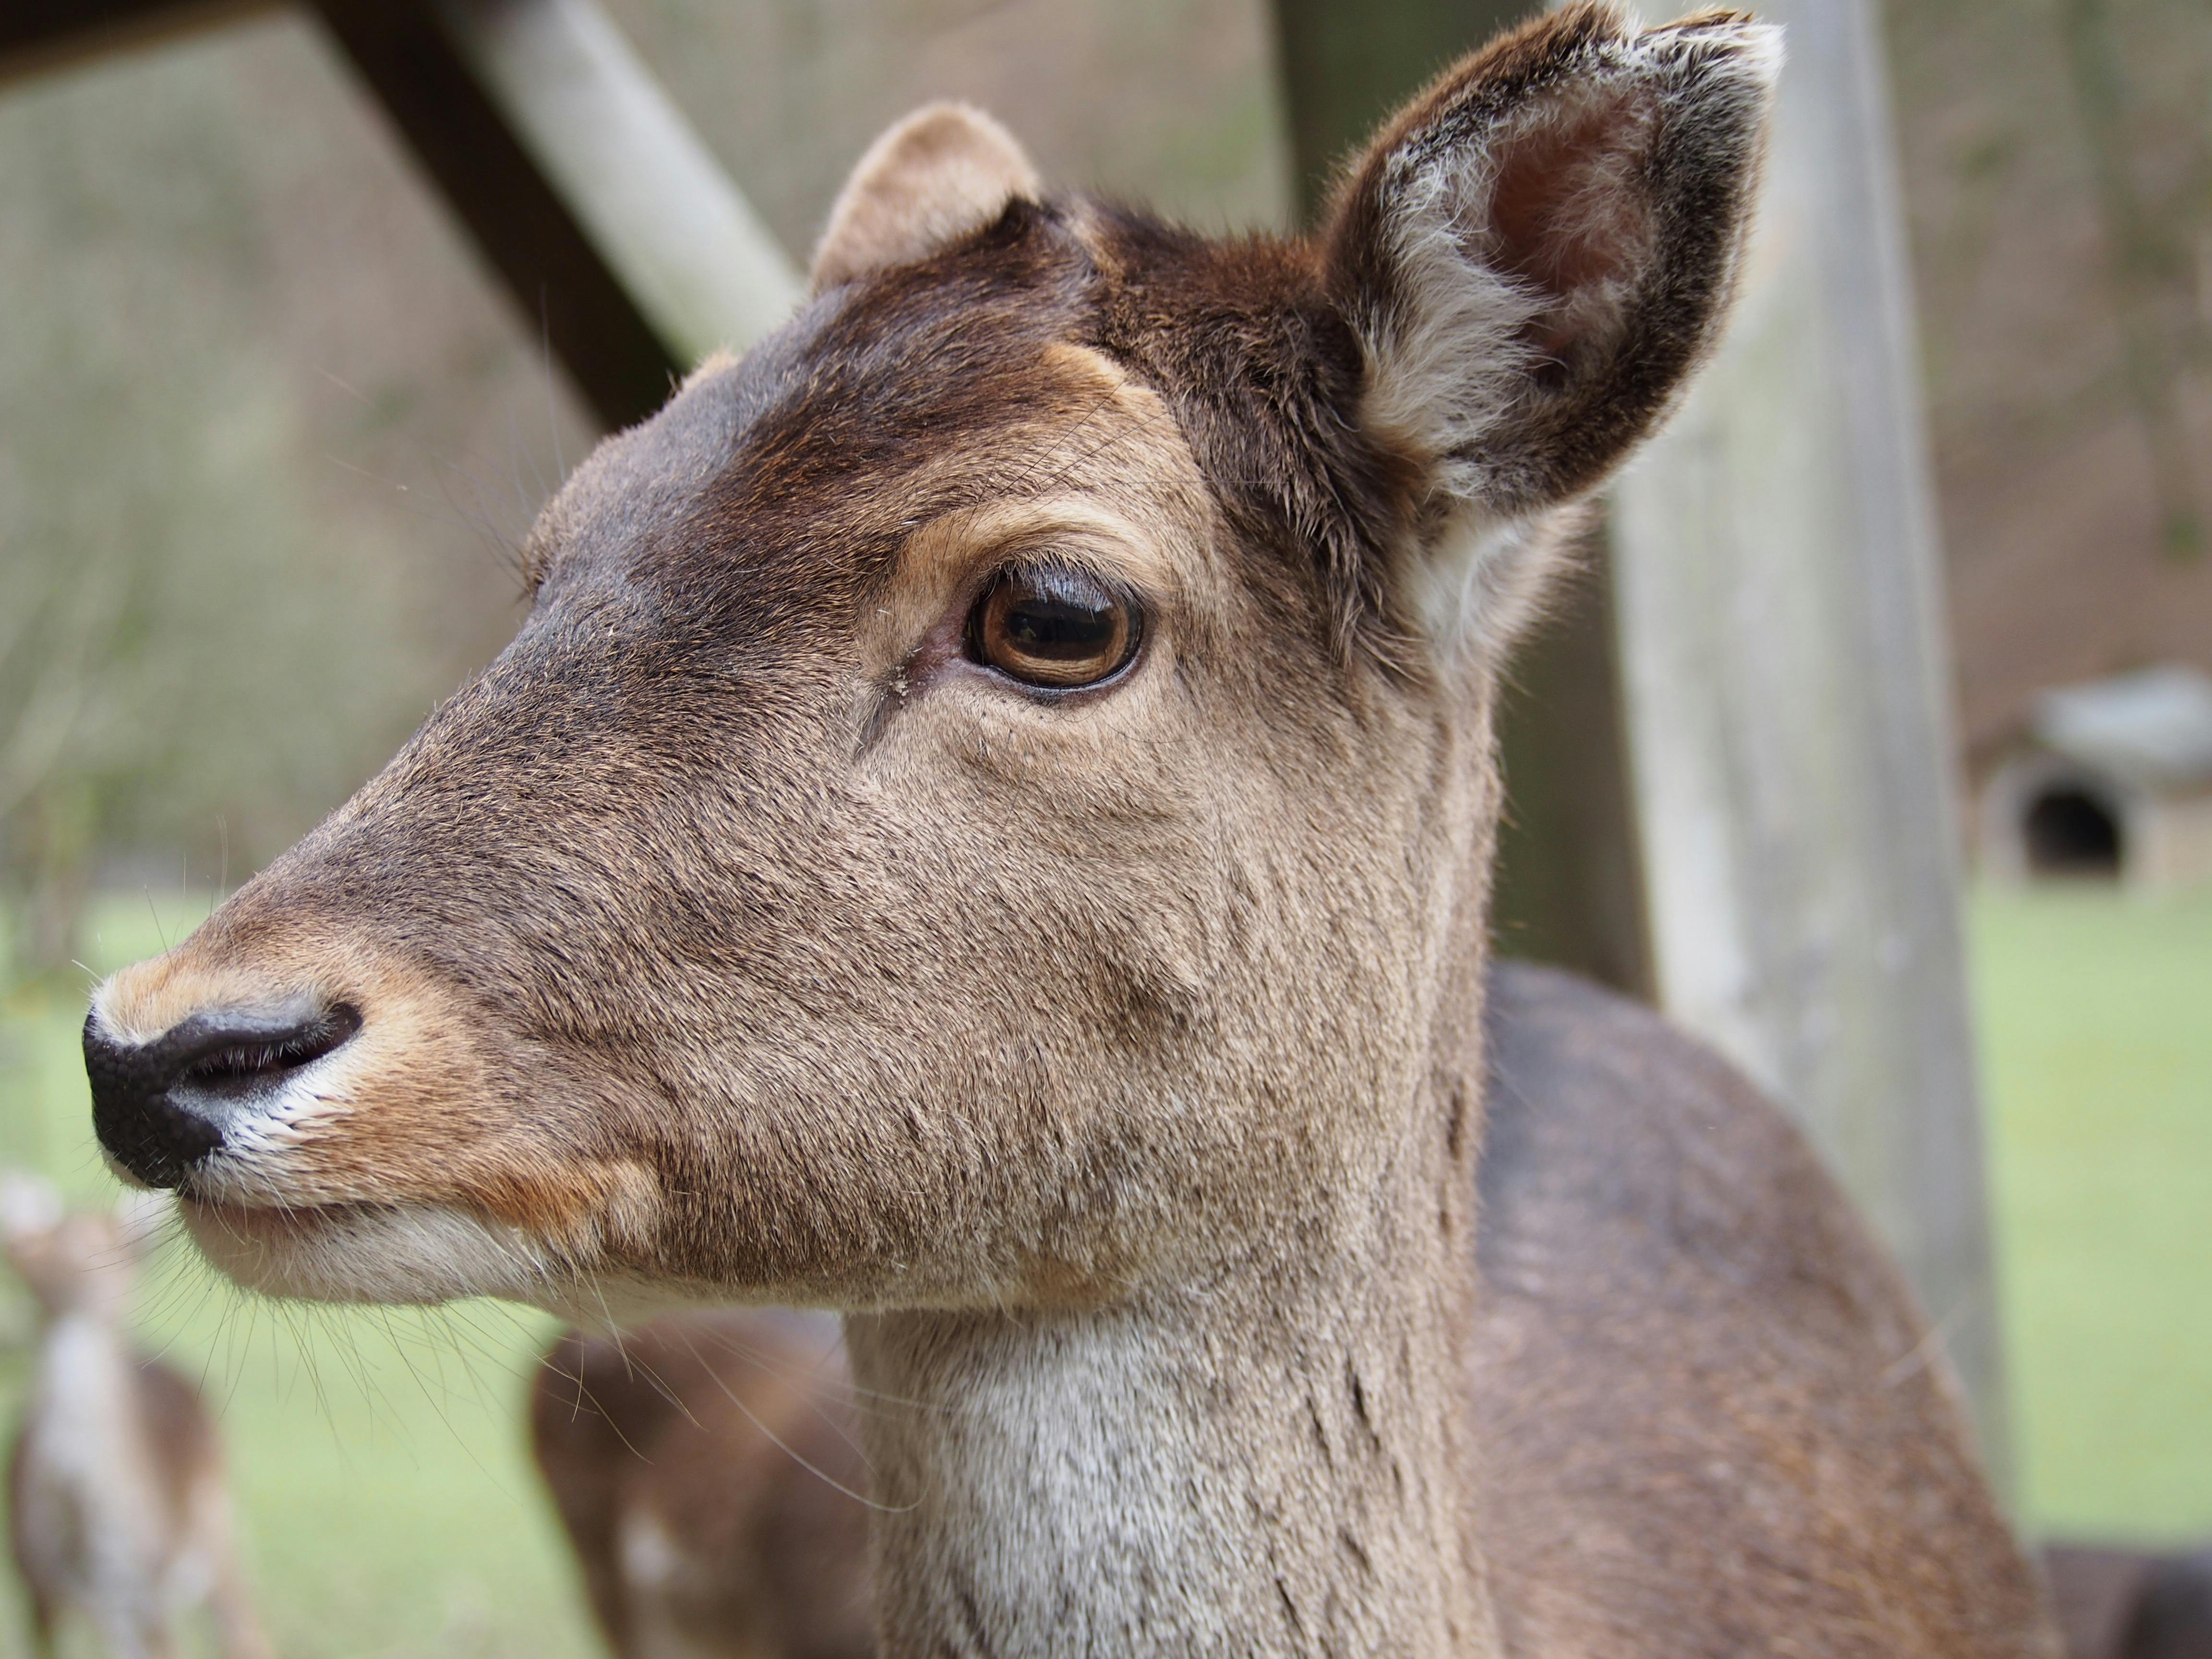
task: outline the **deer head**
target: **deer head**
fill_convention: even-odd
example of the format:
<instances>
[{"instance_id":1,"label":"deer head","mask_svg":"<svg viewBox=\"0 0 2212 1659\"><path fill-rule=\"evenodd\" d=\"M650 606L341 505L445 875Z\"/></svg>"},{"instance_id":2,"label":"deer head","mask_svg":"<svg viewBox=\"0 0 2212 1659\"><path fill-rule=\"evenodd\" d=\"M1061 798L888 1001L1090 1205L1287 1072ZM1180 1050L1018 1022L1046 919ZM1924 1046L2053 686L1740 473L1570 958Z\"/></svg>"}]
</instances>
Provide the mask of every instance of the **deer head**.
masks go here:
<instances>
[{"instance_id":1,"label":"deer head","mask_svg":"<svg viewBox=\"0 0 2212 1659\"><path fill-rule=\"evenodd\" d=\"M0 1251L33 1293L44 1317L51 1321L76 1316L104 1326L118 1327L127 1315L143 1260L153 1245L169 1210L168 1201L142 1193L127 1194L114 1211L68 1210L50 1182L20 1170L0 1169Z\"/></svg>"},{"instance_id":2,"label":"deer head","mask_svg":"<svg viewBox=\"0 0 2212 1659\"><path fill-rule=\"evenodd\" d=\"M877 1309L1096 1306L1343 1236L1412 1136L1444 1140L1425 1088L1437 1019L1478 954L1493 784L1489 689L1580 501L1651 428L1713 341L1739 263L1777 55L1771 33L1723 12L1649 32L1589 3L1548 16L1456 69L1381 132L1310 239L1212 240L1095 202L1045 197L1013 142L972 111L934 108L894 130L865 159L830 219L807 304L745 359L708 362L647 423L606 440L547 507L525 550L532 605L514 642L352 799L170 951L100 988L84 1033L100 1139L126 1176L176 1190L200 1248L240 1281L281 1294L408 1301L490 1291L571 1311L686 1296Z\"/></svg>"}]
</instances>

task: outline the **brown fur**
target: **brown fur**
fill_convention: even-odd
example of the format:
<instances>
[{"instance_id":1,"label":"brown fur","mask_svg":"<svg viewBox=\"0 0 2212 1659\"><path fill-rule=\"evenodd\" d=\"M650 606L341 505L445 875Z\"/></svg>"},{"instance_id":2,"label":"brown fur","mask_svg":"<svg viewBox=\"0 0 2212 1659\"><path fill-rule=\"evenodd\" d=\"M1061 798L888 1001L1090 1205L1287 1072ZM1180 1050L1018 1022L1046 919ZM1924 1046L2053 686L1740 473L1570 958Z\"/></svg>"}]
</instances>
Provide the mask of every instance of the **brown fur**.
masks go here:
<instances>
[{"instance_id":1,"label":"brown fur","mask_svg":"<svg viewBox=\"0 0 2212 1659\"><path fill-rule=\"evenodd\" d=\"M1825 1650L1874 1654L2036 1650L2037 1590L1972 1475L1955 1395L1908 1295L1795 1129L1723 1062L1645 1012L1559 973L1509 963L1494 970L1487 1000L1489 1106L1477 1243L1485 1289L1471 1343L1474 1414L1492 1513L1512 1518L1492 1545L1492 1571L1509 1652L1722 1654L1777 1650L1778 1632L1851 1632ZM696 1651L738 1658L757 1650L758 1603L783 1597L796 1614L861 1593L858 1510L751 1422L759 1412L811 1431L784 1443L848 1489L866 1477L837 1431L858 1418L843 1371L793 1344L769 1316L720 1313L665 1319L616 1341L564 1337L533 1391L539 1454L617 1651L627 1655L614 1534L625 1506L651 1491L686 1560L706 1563L719 1595L686 1629ZM766 1540L796 1534L813 1546L817 1588L775 1574ZM1697 1365L1686 1370L1676 1351L1683 1329L1698 1332ZM1951 1549L1924 1549L1932 1504ZM2105 1659L2112 1641L2075 1647L2074 1659ZM793 1380L802 1378L811 1410L793 1407ZM2057 1564L2062 1599L2071 1587L2069 1556ZM2123 1557L2133 1588L2149 1560ZM2124 1592L2102 1623L2118 1631Z\"/></svg>"},{"instance_id":2,"label":"brown fur","mask_svg":"<svg viewBox=\"0 0 2212 1659\"><path fill-rule=\"evenodd\" d=\"M1901 1281L1797 1132L1718 1058L1642 1009L1556 973L1523 968L1498 975L1489 1019L1495 1089L1481 1178L1484 1303L1474 1377L1493 1512L1517 1518L1492 1545L1510 1650L1531 1652L2057 1654L2034 1580L1978 1482L1955 1384Z\"/></svg>"},{"instance_id":3,"label":"brown fur","mask_svg":"<svg viewBox=\"0 0 2212 1659\"><path fill-rule=\"evenodd\" d=\"M272 1291L403 1300L492 1291L585 1316L679 1299L804 1301L844 1310L857 1381L887 1407L867 1420L885 1644L890 1653L1567 1651L1588 1631L1648 1653L1602 1561L1577 1554L1502 1625L1489 1563L1511 1558L1516 1516L1481 1494L1463 1359L1480 1304L1473 1255L1486 870L1498 806L1489 720L1498 670L1577 501L1658 418L1717 332L1748 220L1775 44L1731 14L1647 32L1586 4L1552 15L1455 69L1378 138L1317 240L1220 244L1099 204L1012 198L991 222L932 229L972 196L964 167L903 169L907 223L738 365L695 376L656 419L602 446L546 511L527 551L536 601L515 642L341 811L234 896L176 952L103 988L86 1033L100 1078L136 1077L178 1022L348 1008L360 1030L313 1062L252 1061L248 1085L94 1091L113 1149L179 1184L194 1236L233 1274ZM1900 1522L1880 1480L1775 1488L1838 1510L1789 1532L1775 1571L1851 1589L1740 1615L1771 1650L2028 1653L2036 1615L1999 1575L1987 1633L1912 1648L1960 1625L1923 1577L1883 1577L1897 1562L2011 1559L1948 1421L1919 1416L1903 1463L1836 1425L1838 1454L1936 1474L1894 1547L1864 1536ZM1026 691L972 657L966 618L1004 571L1070 565L1141 599L1144 648L1109 684L1064 695ZM1692 1324L1647 1383L1686 1443L1739 1444L1738 1397L1703 1380ZM1757 1395L1760 1450L1829 1444L1819 1391ZM128 1115L191 1130L181 1175L133 1151ZM1849 1323L1812 1352L1876 1369L1898 1358ZM1613 1413L1582 1404L1550 1430L1573 1445L1612 1443Z\"/></svg>"},{"instance_id":4,"label":"brown fur","mask_svg":"<svg viewBox=\"0 0 2212 1659\"><path fill-rule=\"evenodd\" d=\"M2050 1545L2042 1551L2043 1564L2070 1659L2212 1659L2212 1548L2172 1552L2077 1545Z\"/></svg>"},{"instance_id":5,"label":"brown fur","mask_svg":"<svg viewBox=\"0 0 2212 1659\"><path fill-rule=\"evenodd\" d=\"M730 1659L860 1659L874 1651L873 1605L866 1580L865 1481L857 1415L834 1328L787 1314L726 1311L663 1319L613 1337L564 1334L532 1380L532 1447L582 1568L594 1613L617 1659L659 1659L679 1651Z\"/></svg>"}]
</instances>

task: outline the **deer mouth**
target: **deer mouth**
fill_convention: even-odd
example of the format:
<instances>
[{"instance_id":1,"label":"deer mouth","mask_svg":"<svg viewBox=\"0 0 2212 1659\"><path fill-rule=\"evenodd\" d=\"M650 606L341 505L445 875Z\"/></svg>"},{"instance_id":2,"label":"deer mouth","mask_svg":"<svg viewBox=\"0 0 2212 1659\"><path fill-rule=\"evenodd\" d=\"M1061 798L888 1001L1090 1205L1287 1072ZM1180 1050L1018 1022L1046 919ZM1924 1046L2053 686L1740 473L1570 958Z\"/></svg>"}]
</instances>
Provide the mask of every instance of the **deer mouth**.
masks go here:
<instances>
[{"instance_id":1,"label":"deer mouth","mask_svg":"<svg viewBox=\"0 0 2212 1659\"><path fill-rule=\"evenodd\" d=\"M356 1136L362 1123L388 1115L394 1052L406 1050L409 1034L445 1027L422 1012L422 1000L373 986L369 996L197 997L188 980L181 995L156 988L130 1000L136 1018L118 1016L113 981L95 1000L83 1036L96 1132L112 1167L135 1184L174 1188L183 1228L212 1266L245 1288L272 1296L324 1301L423 1304L487 1294L542 1304L574 1275L561 1268L557 1252L529 1227L482 1211L449 1191L416 1191L402 1178L365 1183Z\"/></svg>"},{"instance_id":2,"label":"deer mouth","mask_svg":"<svg viewBox=\"0 0 2212 1659\"><path fill-rule=\"evenodd\" d=\"M353 1202L323 1204L251 1203L198 1192L189 1179L178 1192L178 1211L196 1237L204 1229L219 1229L236 1241L271 1249L316 1240L333 1228L343 1229L380 1211L390 1212L398 1206Z\"/></svg>"},{"instance_id":3,"label":"deer mouth","mask_svg":"<svg viewBox=\"0 0 2212 1659\"><path fill-rule=\"evenodd\" d=\"M271 1296L317 1301L427 1304L486 1294L541 1304L559 1279L543 1247L523 1230L441 1205L348 1200L319 1204L256 1203L210 1195L191 1182L179 1193L179 1212L193 1242L213 1265L243 1287Z\"/></svg>"}]
</instances>

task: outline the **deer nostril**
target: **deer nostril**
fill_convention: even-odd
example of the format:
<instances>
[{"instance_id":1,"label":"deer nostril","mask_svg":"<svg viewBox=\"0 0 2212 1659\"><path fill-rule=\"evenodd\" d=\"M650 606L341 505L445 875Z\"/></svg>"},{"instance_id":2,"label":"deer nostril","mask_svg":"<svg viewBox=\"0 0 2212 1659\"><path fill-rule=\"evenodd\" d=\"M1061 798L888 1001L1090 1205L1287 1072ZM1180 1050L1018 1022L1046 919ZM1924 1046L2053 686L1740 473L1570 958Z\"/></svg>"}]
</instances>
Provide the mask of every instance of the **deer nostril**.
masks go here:
<instances>
[{"instance_id":1,"label":"deer nostril","mask_svg":"<svg viewBox=\"0 0 2212 1659\"><path fill-rule=\"evenodd\" d=\"M358 1031L362 1021L356 1009L343 1004L306 1018L289 1019L226 1015L197 1016L167 1033L160 1042L177 1045L171 1060L176 1069L170 1085L185 1085L193 1095L232 1097L251 1094L335 1050Z\"/></svg>"},{"instance_id":2,"label":"deer nostril","mask_svg":"<svg viewBox=\"0 0 2212 1659\"><path fill-rule=\"evenodd\" d=\"M361 1029L361 1014L348 1004L315 1011L295 1003L281 1008L222 1010L192 1016L150 1042L136 1044L118 1042L98 1029L96 1017L88 1017L82 1038L96 1133L106 1151L131 1174L155 1187L175 1187L191 1166L224 1145L223 1122L233 1107L337 1048Z\"/></svg>"}]
</instances>

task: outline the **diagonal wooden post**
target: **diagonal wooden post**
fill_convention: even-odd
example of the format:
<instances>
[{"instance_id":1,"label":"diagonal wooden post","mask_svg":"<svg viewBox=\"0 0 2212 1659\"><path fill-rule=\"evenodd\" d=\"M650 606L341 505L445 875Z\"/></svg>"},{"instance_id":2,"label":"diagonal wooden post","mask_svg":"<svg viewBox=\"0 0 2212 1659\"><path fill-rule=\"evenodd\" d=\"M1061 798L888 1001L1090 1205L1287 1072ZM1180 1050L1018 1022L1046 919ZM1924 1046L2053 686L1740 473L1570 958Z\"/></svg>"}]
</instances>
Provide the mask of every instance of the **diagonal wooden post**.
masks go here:
<instances>
[{"instance_id":1,"label":"diagonal wooden post","mask_svg":"<svg viewBox=\"0 0 2212 1659\"><path fill-rule=\"evenodd\" d=\"M742 348L787 315L801 291L789 259L613 26L590 0L313 0L323 23L514 296L605 423L617 428L644 417L665 400L672 380L719 344Z\"/></svg>"},{"instance_id":2,"label":"diagonal wooden post","mask_svg":"<svg viewBox=\"0 0 2212 1659\"><path fill-rule=\"evenodd\" d=\"M477 77L659 337L687 367L720 348L741 349L786 319L802 295L800 281L787 253L615 26L592 0L440 0L434 10Z\"/></svg>"},{"instance_id":3,"label":"diagonal wooden post","mask_svg":"<svg viewBox=\"0 0 2212 1659\"><path fill-rule=\"evenodd\" d=\"M1960 928L1949 718L1930 496L1882 68L1869 0L1776 0L1759 8L1790 30L1768 208L1730 340L1673 426L1624 478L1578 596L1518 672L1503 732L1510 821L1501 851L1498 942L1649 995L1758 1077L1806 1128L1905 1268L1963 1382L2000 1490L2009 1462ZM1329 167L1430 72L1535 6L1507 0L1377 0L1357 9L1323 0L1277 0L1292 139L1310 208Z\"/></svg>"},{"instance_id":4,"label":"diagonal wooden post","mask_svg":"<svg viewBox=\"0 0 2212 1659\"><path fill-rule=\"evenodd\" d=\"M716 346L744 347L783 319L801 293L791 261L594 0L303 0L378 102L518 306L605 426L623 427L655 410L678 377ZM0 82L275 10L282 0L13 0L0 8Z\"/></svg>"}]
</instances>

